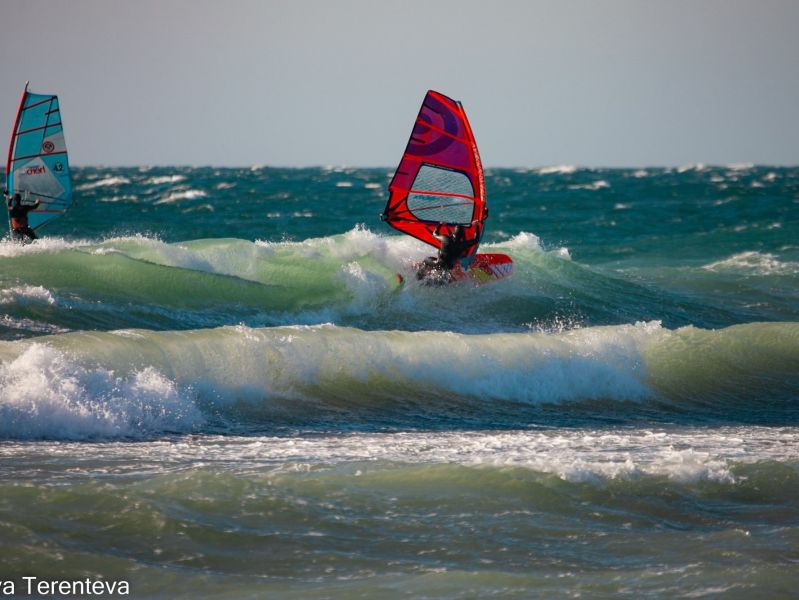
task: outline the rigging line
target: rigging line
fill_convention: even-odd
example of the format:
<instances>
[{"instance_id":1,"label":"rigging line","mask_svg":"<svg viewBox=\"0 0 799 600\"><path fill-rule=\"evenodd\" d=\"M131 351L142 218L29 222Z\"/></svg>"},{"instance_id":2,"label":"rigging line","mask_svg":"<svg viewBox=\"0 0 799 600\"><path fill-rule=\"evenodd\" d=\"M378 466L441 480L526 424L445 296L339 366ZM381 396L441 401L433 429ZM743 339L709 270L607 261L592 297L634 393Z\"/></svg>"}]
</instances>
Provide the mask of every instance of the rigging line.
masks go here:
<instances>
[{"instance_id":1,"label":"rigging line","mask_svg":"<svg viewBox=\"0 0 799 600\"><path fill-rule=\"evenodd\" d=\"M9 187L9 182L12 176L11 175L12 157L16 144L17 137L16 136L16 132L20 122L24 104L28 94L27 87L27 83L26 86L21 97L20 102L14 124L8 150L6 168L6 187Z\"/></svg>"},{"instance_id":2,"label":"rigging line","mask_svg":"<svg viewBox=\"0 0 799 600\"><path fill-rule=\"evenodd\" d=\"M398 186L390 185L388 190L393 194L401 194L406 197L412 193L420 195L441 196L466 199L477 203L478 197L471 195L445 191L426 190L413 188L406 188Z\"/></svg>"},{"instance_id":3,"label":"rigging line","mask_svg":"<svg viewBox=\"0 0 799 600\"><path fill-rule=\"evenodd\" d=\"M473 196L451 192L442 191L438 191L415 189L412 188L408 190L409 195L411 193L422 195L439 196L443 196L455 198L461 198L469 200L473 202L477 200L477 198Z\"/></svg>"},{"instance_id":4,"label":"rigging line","mask_svg":"<svg viewBox=\"0 0 799 600\"><path fill-rule=\"evenodd\" d=\"M34 108L52 100L55 96L50 96L42 100L41 100L30 105L26 106L22 108L22 111L26 111L32 108ZM26 92L26 96L31 94Z\"/></svg>"},{"instance_id":5,"label":"rigging line","mask_svg":"<svg viewBox=\"0 0 799 600\"><path fill-rule=\"evenodd\" d=\"M14 158L11 162L15 162L26 159L39 157L44 156L53 156L63 154L67 154L66 150L62 151L55 151L47 154L41 153L19 157Z\"/></svg>"},{"instance_id":6,"label":"rigging line","mask_svg":"<svg viewBox=\"0 0 799 600\"><path fill-rule=\"evenodd\" d=\"M399 211L395 214L413 214L426 210L430 210L448 208L467 206L469 205L464 204L451 204L445 205L440 205L423 207L411 209L409 208Z\"/></svg>"},{"instance_id":7,"label":"rigging line","mask_svg":"<svg viewBox=\"0 0 799 600\"><path fill-rule=\"evenodd\" d=\"M54 95L51 99L50 105L48 110L45 114L45 126L42 135L42 139L40 144L40 148L44 143L45 136L44 132L47 128L50 121L50 115L52 111L52 104L55 97Z\"/></svg>"},{"instance_id":8,"label":"rigging line","mask_svg":"<svg viewBox=\"0 0 799 600\"><path fill-rule=\"evenodd\" d=\"M17 132L17 136L23 135L43 129L55 127L62 125L63 123L60 122L47 125L37 127L22 131Z\"/></svg>"},{"instance_id":9,"label":"rigging line","mask_svg":"<svg viewBox=\"0 0 799 600\"><path fill-rule=\"evenodd\" d=\"M422 164L427 164L436 167L442 167L449 170L461 173L469 177L470 174L462 168L436 160L436 162L427 161L410 153L406 153L403 157L403 160L408 160ZM473 169L477 170L476 165L472 165Z\"/></svg>"},{"instance_id":10,"label":"rigging line","mask_svg":"<svg viewBox=\"0 0 799 600\"><path fill-rule=\"evenodd\" d=\"M23 190L17 190L21 193L26 193L37 196L38 197L46 198L50 198L54 200L61 200L61 196L54 196L42 193L37 192L33 192L30 190L21 189Z\"/></svg>"}]
</instances>

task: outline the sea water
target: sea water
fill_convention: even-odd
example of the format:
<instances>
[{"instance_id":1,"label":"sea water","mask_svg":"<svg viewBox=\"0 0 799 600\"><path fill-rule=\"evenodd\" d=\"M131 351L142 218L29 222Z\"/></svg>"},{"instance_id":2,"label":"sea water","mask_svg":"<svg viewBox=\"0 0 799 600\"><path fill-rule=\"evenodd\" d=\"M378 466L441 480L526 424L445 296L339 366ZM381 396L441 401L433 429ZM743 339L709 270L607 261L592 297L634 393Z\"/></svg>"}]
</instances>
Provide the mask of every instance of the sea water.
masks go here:
<instances>
[{"instance_id":1,"label":"sea water","mask_svg":"<svg viewBox=\"0 0 799 600\"><path fill-rule=\"evenodd\" d=\"M392 168L75 168L76 206L31 245L0 244L0 581L13 580L24 597L23 579L128 582L131 597L419 598L536 597L788 598L796 593L799 577L799 169L744 165L632 169L587 169L565 166L533 169L491 169L485 174L490 213L481 250L508 253L516 265L512 278L487 285L419 286L411 266L433 250L380 222Z\"/></svg>"}]
</instances>

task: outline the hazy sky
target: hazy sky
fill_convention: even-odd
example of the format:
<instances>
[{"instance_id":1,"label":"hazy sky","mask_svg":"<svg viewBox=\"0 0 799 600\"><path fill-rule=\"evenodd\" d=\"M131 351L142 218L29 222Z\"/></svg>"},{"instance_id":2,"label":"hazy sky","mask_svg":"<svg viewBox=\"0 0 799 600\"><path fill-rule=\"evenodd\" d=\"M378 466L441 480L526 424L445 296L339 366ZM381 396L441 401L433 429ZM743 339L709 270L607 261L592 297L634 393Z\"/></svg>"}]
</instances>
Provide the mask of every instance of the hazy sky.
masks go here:
<instances>
[{"instance_id":1,"label":"hazy sky","mask_svg":"<svg viewBox=\"0 0 799 600\"><path fill-rule=\"evenodd\" d=\"M29 78L32 90L59 94L72 163L80 165L321 165L396 166L426 89L433 88L464 102L486 166L539 166L543 165L632 166L746 162L799 165L799 1L660 0L656 1L346 0L226 1L0 0L0 132L10 131L22 87Z\"/></svg>"}]
</instances>

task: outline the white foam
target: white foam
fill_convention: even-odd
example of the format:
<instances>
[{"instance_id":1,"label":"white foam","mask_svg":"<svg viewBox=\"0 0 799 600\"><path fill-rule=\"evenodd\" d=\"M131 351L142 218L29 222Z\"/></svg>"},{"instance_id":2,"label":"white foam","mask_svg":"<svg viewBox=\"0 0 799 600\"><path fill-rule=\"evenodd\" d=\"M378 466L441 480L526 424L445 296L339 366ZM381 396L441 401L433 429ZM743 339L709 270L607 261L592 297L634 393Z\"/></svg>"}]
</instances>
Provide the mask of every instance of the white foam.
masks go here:
<instances>
[{"instance_id":1,"label":"white foam","mask_svg":"<svg viewBox=\"0 0 799 600\"><path fill-rule=\"evenodd\" d=\"M113 176L81 185L75 188L78 190L84 190L128 184L132 182L128 178L120 176Z\"/></svg>"},{"instance_id":2,"label":"white foam","mask_svg":"<svg viewBox=\"0 0 799 600\"><path fill-rule=\"evenodd\" d=\"M799 429L786 427L712 427L670 429L652 428L569 428L516 431L360 433L298 437L254 436L206 436L204 444L189 440L149 441L145 443L109 443L103 448L108 457L131 458L134 464L170 465L213 462L243 472L277 469L283 472L335 469L348 463L356 465L362 477L389 463L394 470L397 465L462 465L475 468L490 467L522 468L551 474L568 481L632 480L647 476L657 476L680 482L711 481L730 485L740 480L733 471L736 464L766 461L794 462L799 446ZM21 450L27 454L36 450L27 445ZM48 453L47 444L41 444L41 452ZM12 444L6 444L6 452L13 451ZM97 447L90 447L87 451L93 455ZM74 452L79 453L80 445L76 443Z\"/></svg>"},{"instance_id":3,"label":"white foam","mask_svg":"<svg viewBox=\"0 0 799 600\"><path fill-rule=\"evenodd\" d=\"M540 167L533 170L541 175L554 174L569 174L573 173L577 171L578 167L574 165L557 165L553 166Z\"/></svg>"},{"instance_id":4,"label":"white foam","mask_svg":"<svg viewBox=\"0 0 799 600\"><path fill-rule=\"evenodd\" d=\"M533 233L527 232L520 232L512 237L511 239L502 243L503 246L518 249L529 249L541 251L543 250L539 237Z\"/></svg>"},{"instance_id":5,"label":"white foam","mask_svg":"<svg viewBox=\"0 0 799 600\"><path fill-rule=\"evenodd\" d=\"M124 377L116 376L113 371L100 367L90 368L82 366L62 352L41 344L33 344L14 360L0 364L0 436L7 438L73 438L134 436L165 431L190 431L204 422L201 414L187 396L180 394L174 384L150 366Z\"/></svg>"},{"instance_id":6,"label":"white foam","mask_svg":"<svg viewBox=\"0 0 799 600\"><path fill-rule=\"evenodd\" d=\"M336 187L345 188L353 187L353 183L348 181L342 181L335 183Z\"/></svg>"},{"instance_id":7,"label":"white foam","mask_svg":"<svg viewBox=\"0 0 799 600\"><path fill-rule=\"evenodd\" d=\"M297 252L300 256L317 259L322 255L327 255L343 263L370 257L394 272L399 271L409 264L420 260L431 253L431 247L409 236L387 236L374 233L362 224L357 224L354 228L342 235L320 238L311 238L301 241L284 241L276 242L264 240L256 240L255 245L271 252L279 252L287 250Z\"/></svg>"},{"instance_id":8,"label":"white foam","mask_svg":"<svg viewBox=\"0 0 799 600\"><path fill-rule=\"evenodd\" d=\"M85 240L65 240L63 237L47 237L38 239L31 243L27 244L20 244L7 239L0 241L0 257L16 257L28 254L35 254L53 252L58 252L88 246L96 242Z\"/></svg>"},{"instance_id":9,"label":"white foam","mask_svg":"<svg viewBox=\"0 0 799 600\"><path fill-rule=\"evenodd\" d=\"M183 175L167 175L165 176L156 176L147 179L142 183L150 185L158 185L176 183L183 181L187 178Z\"/></svg>"},{"instance_id":10,"label":"white foam","mask_svg":"<svg viewBox=\"0 0 799 600\"><path fill-rule=\"evenodd\" d=\"M0 304L19 304L42 303L52 305L56 304L56 299L52 292L42 286L36 286L24 285L22 286L0 289Z\"/></svg>"},{"instance_id":11,"label":"white foam","mask_svg":"<svg viewBox=\"0 0 799 600\"><path fill-rule=\"evenodd\" d=\"M696 163L692 164L680 166L676 169L677 173L684 173L690 171L701 171L705 169L705 164L701 163Z\"/></svg>"},{"instance_id":12,"label":"white foam","mask_svg":"<svg viewBox=\"0 0 799 600\"><path fill-rule=\"evenodd\" d=\"M0 325L9 329L42 335L47 334L56 334L69 332L70 329L61 327L57 325L27 318L15 318L9 315L0 315Z\"/></svg>"},{"instance_id":13,"label":"white foam","mask_svg":"<svg viewBox=\"0 0 799 600\"><path fill-rule=\"evenodd\" d=\"M127 194L123 195L117 195L109 197L102 197L98 199L99 202L114 203L124 201L134 202L138 200L138 196L131 194Z\"/></svg>"},{"instance_id":14,"label":"white foam","mask_svg":"<svg viewBox=\"0 0 799 600\"><path fill-rule=\"evenodd\" d=\"M754 250L735 254L727 258L704 265L702 269L718 272L731 271L757 275L788 274L794 274L799 273L799 262L785 262L778 260L776 256L770 253L761 253Z\"/></svg>"},{"instance_id":15,"label":"white foam","mask_svg":"<svg viewBox=\"0 0 799 600\"><path fill-rule=\"evenodd\" d=\"M599 180L586 184L577 184L568 186L569 189L580 190L589 190L594 191L602 189L609 188L610 184L605 180Z\"/></svg>"},{"instance_id":16,"label":"white foam","mask_svg":"<svg viewBox=\"0 0 799 600\"><path fill-rule=\"evenodd\" d=\"M750 162L746 162L744 163L730 163L724 166L729 170L734 171L745 171L753 168L754 164Z\"/></svg>"},{"instance_id":17,"label":"white foam","mask_svg":"<svg viewBox=\"0 0 799 600\"><path fill-rule=\"evenodd\" d=\"M488 250L498 249L518 252L521 251L528 251L545 252L551 256L556 256L564 259L571 260L570 252L567 247L560 247L548 251L544 249L540 239L537 235L529 232L520 232L509 239L498 243L483 244L481 248Z\"/></svg>"},{"instance_id":18,"label":"white foam","mask_svg":"<svg viewBox=\"0 0 799 600\"><path fill-rule=\"evenodd\" d=\"M157 205L169 203L206 197L208 195L205 191L193 189L186 190L182 190L170 192L168 195L157 201L153 204Z\"/></svg>"}]
</instances>

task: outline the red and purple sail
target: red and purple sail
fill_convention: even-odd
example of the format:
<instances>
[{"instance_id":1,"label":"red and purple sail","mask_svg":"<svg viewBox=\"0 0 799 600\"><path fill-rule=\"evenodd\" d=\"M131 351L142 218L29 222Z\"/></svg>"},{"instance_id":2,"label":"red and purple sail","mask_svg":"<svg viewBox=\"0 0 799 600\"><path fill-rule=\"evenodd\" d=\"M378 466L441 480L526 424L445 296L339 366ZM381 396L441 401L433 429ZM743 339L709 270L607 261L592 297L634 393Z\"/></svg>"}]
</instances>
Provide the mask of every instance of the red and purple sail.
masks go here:
<instances>
[{"instance_id":1,"label":"red and purple sail","mask_svg":"<svg viewBox=\"0 0 799 600\"><path fill-rule=\"evenodd\" d=\"M456 225L462 225L467 240L473 240L477 242L462 263L466 268L474 257L483 231L483 222L487 215L483 170L474 137L462 105L442 94L431 90L426 95L416 120L408 143L400 163L389 186L390 196L382 218L396 229L438 248L441 242L432 235L439 223L445 223L441 230L445 234L450 234Z\"/></svg>"}]
</instances>

